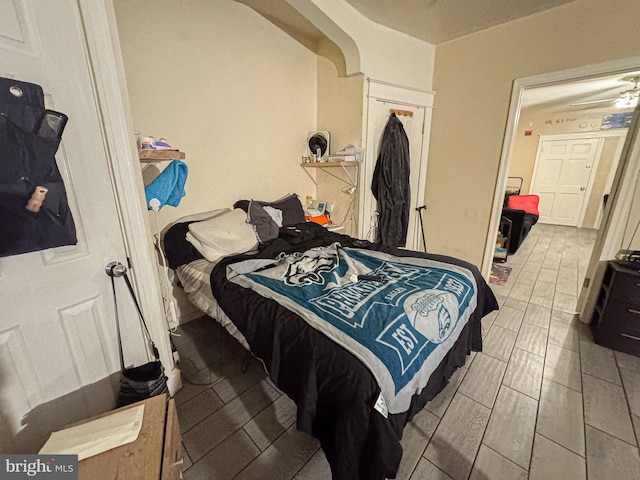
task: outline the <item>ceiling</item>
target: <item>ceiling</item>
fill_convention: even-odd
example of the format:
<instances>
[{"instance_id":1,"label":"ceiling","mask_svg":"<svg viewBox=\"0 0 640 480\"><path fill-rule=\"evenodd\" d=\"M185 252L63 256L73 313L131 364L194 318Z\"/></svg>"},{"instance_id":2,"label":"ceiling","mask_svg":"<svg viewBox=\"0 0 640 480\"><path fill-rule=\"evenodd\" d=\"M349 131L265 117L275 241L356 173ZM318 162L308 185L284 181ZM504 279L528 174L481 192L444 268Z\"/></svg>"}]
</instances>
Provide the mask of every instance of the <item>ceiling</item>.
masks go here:
<instances>
[{"instance_id":1,"label":"ceiling","mask_svg":"<svg viewBox=\"0 0 640 480\"><path fill-rule=\"evenodd\" d=\"M526 89L524 92L521 105L523 109L528 108L535 108L548 111L575 111L608 108L614 108L614 100L618 98L621 92L633 89L634 83L628 78L640 75L639 70L630 71L577 81Z\"/></svg>"},{"instance_id":2,"label":"ceiling","mask_svg":"<svg viewBox=\"0 0 640 480\"><path fill-rule=\"evenodd\" d=\"M504 23L568 3L574 0L405 0L399 1L387 0L345 0L362 14L375 22L436 45Z\"/></svg>"},{"instance_id":3,"label":"ceiling","mask_svg":"<svg viewBox=\"0 0 640 480\"><path fill-rule=\"evenodd\" d=\"M405 0L400 2L387 0L345 0L364 16L375 22L436 45L511 21L571 2L572 0ZM574 82L528 89L523 94L522 108L537 108L549 111L569 111L612 108L614 102L602 103L594 103L600 100L611 100L617 98L621 91L633 88L633 83L628 82L628 77L640 72L626 72L613 75ZM571 105L582 102L595 102L583 105Z\"/></svg>"},{"instance_id":4,"label":"ceiling","mask_svg":"<svg viewBox=\"0 0 640 480\"><path fill-rule=\"evenodd\" d=\"M361 14L372 21L435 45L514 20L571 2L576 0L349 0L345 0ZM285 0L235 0L247 5L278 26L309 48L325 37L318 29L301 15Z\"/></svg>"},{"instance_id":5,"label":"ceiling","mask_svg":"<svg viewBox=\"0 0 640 480\"><path fill-rule=\"evenodd\" d=\"M375 22L436 45L574 1L569 0L382 0L345 0L364 16ZM610 107L612 103L595 103L578 106L570 105L574 103L616 98L620 92L632 88L633 84L623 79L639 72L635 71L580 81L527 89L523 97L522 108L538 108L550 111L583 110ZM311 50L318 53L318 45L328 38L285 0L236 0L249 6Z\"/></svg>"}]
</instances>

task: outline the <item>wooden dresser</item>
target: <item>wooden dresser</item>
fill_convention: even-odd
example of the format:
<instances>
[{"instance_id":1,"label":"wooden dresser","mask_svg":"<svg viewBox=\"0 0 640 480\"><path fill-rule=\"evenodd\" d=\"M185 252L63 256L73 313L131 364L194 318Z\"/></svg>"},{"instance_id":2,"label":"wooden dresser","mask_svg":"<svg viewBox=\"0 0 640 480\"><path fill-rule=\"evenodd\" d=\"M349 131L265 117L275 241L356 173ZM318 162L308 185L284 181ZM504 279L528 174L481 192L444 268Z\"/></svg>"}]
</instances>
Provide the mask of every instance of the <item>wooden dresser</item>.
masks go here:
<instances>
[{"instance_id":1,"label":"wooden dresser","mask_svg":"<svg viewBox=\"0 0 640 480\"><path fill-rule=\"evenodd\" d=\"M180 431L174 399L167 400L163 394L126 407L103 414L104 416L142 404L146 405L141 429L138 438L133 442L80 461L78 465L79 480L177 480L182 478L182 452Z\"/></svg>"},{"instance_id":2,"label":"wooden dresser","mask_svg":"<svg viewBox=\"0 0 640 480\"><path fill-rule=\"evenodd\" d=\"M595 342L607 347L634 355L640 356L640 265L610 261L607 266L592 319L591 325Z\"/></svg>"}]
</instances>

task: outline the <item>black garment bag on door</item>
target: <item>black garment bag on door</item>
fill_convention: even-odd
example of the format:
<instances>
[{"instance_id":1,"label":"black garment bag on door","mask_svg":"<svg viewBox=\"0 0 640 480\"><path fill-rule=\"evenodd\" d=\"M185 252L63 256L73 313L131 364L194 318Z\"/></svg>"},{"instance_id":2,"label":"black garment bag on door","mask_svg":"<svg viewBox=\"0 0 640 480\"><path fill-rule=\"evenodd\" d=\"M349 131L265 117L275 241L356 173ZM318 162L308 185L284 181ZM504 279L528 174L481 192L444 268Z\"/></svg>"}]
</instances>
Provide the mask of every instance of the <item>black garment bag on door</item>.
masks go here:
<instances>
[{"instance_id":1,"label":"black garment bag on door","mask_svg":"<svg viewBox=\"0 0 640 480\"><path fill-rule=\"evenodd\" d=\"M65 187L55 159L67 117L63 114L45 109L43 90L39 85L0 77L0 257L14 255L77 243L74 222L68 205Z\"/></svg>"},{"instance_id":2,"label":"black garment bag on door","mask_svg":"<svg viewBox=\"0 0 640 480\"><path fill-rule=\"evenodd\" d=\"M374 170L371 187L372 192L377 202L377 207L380 215L376 237L376 243L380 243L384 247L397 247L405 246L407 237L409 220L411 198L410 185L410 158L409 141L401 121L392 113L389 118L382 137L378 158Z\"/></svg>"}]
</instances>

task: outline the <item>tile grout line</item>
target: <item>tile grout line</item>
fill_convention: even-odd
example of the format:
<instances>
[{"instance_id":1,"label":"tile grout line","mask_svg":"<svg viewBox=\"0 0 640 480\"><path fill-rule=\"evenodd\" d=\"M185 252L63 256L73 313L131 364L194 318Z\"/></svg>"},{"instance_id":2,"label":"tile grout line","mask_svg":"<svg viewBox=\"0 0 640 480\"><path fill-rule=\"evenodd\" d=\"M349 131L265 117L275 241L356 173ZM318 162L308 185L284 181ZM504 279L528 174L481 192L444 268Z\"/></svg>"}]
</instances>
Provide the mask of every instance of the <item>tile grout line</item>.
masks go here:
<instances>
[{"instance_id":1,"label":"tile grout line","mask_svg":"<svg viewBox=\"0 0 640 480\"><path fill-rule=\"evenodd\" d=\"M185 454L186 454L189 460L190 464L189 469L193 464L193 462L189 453L185 446L183 441L181 439L181 444Z\"/></svg>"},{"instance_id":2,"label":"tile grout line","mask_svg":"<svg viewBox=\"0 0 640 480\"><path fill-rule=\"evenodd\" d=\"M451 398L451 400L443 412L441 417L439 417L434 413L427 410L430 413L439 418L433 432L422 453L419 458L425 458L425 460L430 461L426 458L425 454L428 447L431 443L435 434L443 419L450 407L452 402L455 395L459 393L459 389L470 368L470 365L459 383ZM410 480L417 468L417 463L410 474L409 478ZM438 468L436 464L431 463ZM426 406L422 410L426 410ZM459 394L464 396L462 393ZM443 471L445 474L447 473Z\"/></svg>"},{"instance_id":3,"label":"tile grout line","mask_svg":"<svg viewBox=\"0 0 640 480\"><path fill-rule=\"evenodd\" d=\"M530 304L530 300L531 296L529 296L529 300L527 302L527 306L523 313L523 317L516 333L516 339L510 353L509 358L506 363L507 363L507 367L504 372L496 395L496 400L500 390L503 385L507 388L512 388L504 384L504 378L513 354L513 350L516 348L515 344L522 328L522 324L530 322L525 322L524 318L527 310ZM472 472L481 446L484 445L488 448L491 448L484 444L484 439L486 434L487 428L493 414L493 409L495 406L495 400L493 406L491 409L491 414L484 431L476 456L473 463L471 472ZM533 399L536 400L536 420L534 426L534 431L533 433L534 437L532 441L532 450L535 439L538 411L540 403L539 399ZM524 269L529 261L529 259L538 242L539 239L536 239L536 243L533 248L529 255L523 264L520 273L521 274ZM535 280L533 286L531 286L531 293L532 293L538 278L542 269L542 267L537 271ZM529 467L527 470L527 477L530 473L531 464L532 452L531 453L529 463ZM546 363L546 351L548 343L548 331L547 334L547 341L545 344L545 354L544 358ZM515 464L515 463L503 455L498 452L497 453L507 460ZM490 334L493 324L492 325L487 335L488 336ZM509 298L509 295L506 296L505 301ZM524 394L522 394L530 398L534 398ZM542 386L542 377L541 381L540 390ZM544 363L543 365L543 373L544 371ZM555 292L555 285L554 287L554 294ZM551 308L550 310L550 316L551 314ZM513 389L515 391L519 391L514 389ZM544 259L542 264L544 263ZM548 246L547 249L548 252Z\"/></svg>"},{"instance_id":4,"label":"tile grout line","mask_svg":"<svg viewBox=\"0 0 640 480\"><path fill-rule=\"evenodd\" d=\"M260 449L250 435L245 431L245 432L256 446L260 453L255 457L246 465L235 475L233 476L231 480L238 477L245 470L252 464L262 455L267 451L267 449L274 445L276 441L285 435L287 431L291 429L291 427L295 426L295 422L288 427L279 435L271 441L264 451ZM318 447L305 463L288 479L291 480L300 472L313 457L321 447ZM244 425L242 428L244 429Z\"/></svg>"},{"instance_id":5,"label":"tile grout line","mask_svg":"<svg viewBox=\"0 0 640 480\"><path fill-rule=\"evenodd\" d=\"M529 465L529 475L530 477L533 457L533 450L535 446L535 435L537 434L547 438L540 434L537 429L540 406L542 399L542 384L545 380L544 373L544 369L548 361L547 356L550 340L549 335L551 326L549 322L549 326L547 334L547 341L545 345L545 351L543 367L543 372L540 387L540 398L537 405L535 429L534 430L534 438L532 444L532 448ZM580 347L580 339L578 339L578 353L579 357L581 390L580 392L583 403L583 425L586 425L586 420L585 416L583 387L581 366ZM556 281L554 285L554 291L551 308L550 307L551 315L554 309L553 307L557 290L558 280L560 273L562 258L562 254L564 254L564 245L567 240L563 238L563 250L560 258L560 262L556 277ZM587 471L586 456L587 458L586 445L586 428L584 429L585 435L585 456L583 457L585 461L585 472ZM576 453L571 450L549 439L547 439L571 452ZM555 383L553 380L548 379L546 380ZM548 252L548 247L547 248L547 254ZM558 346L562 348L564 347Z\"/></svg>"},{"instance_id":6,"label":"tile grout line","mask_svg":"<svg viewBox=\"0 0 640 480\"><path fill-rule=\"evenodd\" d=\"M239 429L237 431L241 429L242 429L247 436L248 436L251 441L256 447L260 453L259 452L258 456L264 452L259 446L250 434L246 431L245 426L249 423L247 422L248 423L244 425ZM274 439L275 442L280 435ZM256 417L252 417L252 419L254 418Z\"/></svg>"},{"instance_id":7,"label":"tile grout line","mask_svg":"<svg viewBox=\"0 0 640 480\"><path fill-rule=\"evenodd\" d=\"M533 453L535 446L535 438L538 428L538 421L541 403L542 401L542 388L544 380L544 372L547 361L547 356L549 343L550 323L553 310L553 302L555 298L555 294L557 283L557 276L556 279L556 283L554 286L553 298L551 300L552 305L550 312L549 327L547 331L547 338L545 344L544 359L543 363L539 389L539 398L536 407L536 414L534 426L533 437L531 445L531 449L528 468L527 470L529 478L531 475L531 470L533 458ZM548 252L548 247L547 248L547 254Z\"/></svg>"},{"instance_id":8,"label":"tile grout line","mask_svg":"<svg viewBox=\"0 0 640 480\"><path fill-rule=\"evenodd\" d=\"M634 435L635 440L636 438L636 448L638 448L640 454L640 445L638 445L638 432L636 428L635 422L633 420L633 415L626 386L625 387L625 382L621 373L621 368L618 362L617 358L614 352L614 360L618 374L620 378L621 384L625 398L629 414L629 417Z\"/></svg>"},{"instance_id":9,"label":"tile grout line","mask_svg":"<svg viewBox=\"0 0 640 480\"><path fill-rule=\"evenodd\" d=\"M480 449L484 444L484 440L488 426L491 420L491 417L493 414L496 402L501 388L504 384L504 378L513 354L513 350L516 348L515 345L518 336L524 322L524 313L523 318L520 324L516 333L516 339L509 353L509 357L506 362L506 367L503 373L496 393L496 397L493 402L491 409L490 407L491 414L490 412L489 418L483 432L480 443L474 457L469 474L467 478L469 478L473 472L478 456ZM487 338L490 334L495 325L495 319L487 333ZM487 354L486 355L497 360L503 361ZM505 458L510 461L512 461L498 452L497 453ZM505 298L505 302L506 302L510 294ZM526 260L525 262L522 266L526 265Z\"/></svg>"},{"instance_id":10,"label":"tile grout line","mask_svg":"<svg viewBox=\"0 0 640 480\"><path fill-rule=\"evenodd\" d=\"M318 452L318 451L322 449L320 445L309 458L293 475L290 479L291 480L295 479L295 478L315 456Z\"/></svg>"},{"instance_id":11,"label":"tile grout line","mask_svg":"<svg viewBox=\"0 0 640 480\"><path fill-rule=\"evenodd\" d=\"M585 450L585 479L588 480L589 478L589 461L587 437L586 430L587 432L586 409L586 404L585 399L584 388L582 388L583 392L582 393L583 419L583 424L584 426L583 431ZM581 342L579 337L578 342L578 352L580 368L580 374L581 384L584 384L582 377L582 347ZM580 333L577 334L580 335Z\"/></svg>"},{"instance_id":12,"label":"tile grout line","mask_svg":"<svg viewBox=\"0 0 640 480\"><path fill-rule=\"evenodd\" d=\"M629 446L633 447L637 449L638 448L637 446L630 443L608 432L590 424L588 424L591 428L600 432L621 442L628 446Z\"/></svg>"},{"instance_id":13,"label":"tile grout line","mask_svg":"<svg viewBox=\"0 0 640 480\"><path fill-rule=\"evenodd\" d=\"M262 409L255 413L251 418L241 425L236 429L215 445L204 453L203 455L199 457L197 461L193 463L193 465L201 460L230 437L241 429L244 430L244 427L252 420L272 405L276 400L268 404ZM238 398L240 395L233 398L229 403ZM254 386L258 384L261 382L257 382ZM218 409L216 412L220 411L222 409ZM204 419L201 421L197 423L201 423ZM252 437L247 434L250 438ZM245 392L249 390L248 388ZM206 417L207 419L210 415ZM225 406L227 405L229 404L225 404ZM276 397L279 398L281 397ZM246 434L246 429L245 432ZM258 448L260 451L259 447Z\"/></svg>"},{"instance_id":14,"label":"tile grout line","mask_svg":"<svg viewBox=\"0 0 640 480\"><path fill-rule=\"evenodd\" d=\"M576 455L582 459L586 461L586 457L579 453L563 445L543 434L539 432L536 432L536 435L538 435L553 443L563 449L571 453Z\"/></svg>"}]
</instances>

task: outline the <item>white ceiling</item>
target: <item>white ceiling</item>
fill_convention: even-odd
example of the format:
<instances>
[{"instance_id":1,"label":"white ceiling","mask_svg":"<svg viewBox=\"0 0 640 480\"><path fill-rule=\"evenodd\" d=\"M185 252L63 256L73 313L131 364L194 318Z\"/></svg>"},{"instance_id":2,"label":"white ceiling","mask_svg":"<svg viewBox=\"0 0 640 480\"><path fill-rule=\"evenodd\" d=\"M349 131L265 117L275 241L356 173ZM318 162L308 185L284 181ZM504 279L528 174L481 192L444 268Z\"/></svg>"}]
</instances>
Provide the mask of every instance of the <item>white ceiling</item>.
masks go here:
<instances>
[{"instance_id":1,"label":"white ceiling","mask_svg":"<svg viewBox=\"0 0 640 480\"><path fill-rule=\"evenodd\" d=\"M375 22L436 45L460 37L567 3L574 0L345 0L363 15Z\"/></svg>"},{"instance_id":2,"label":"white ceiling","mask_svg":"<svg viewBox=\"0 0 640 480\"><path fill-rule=\"evenodd\" d=\"M375 22L436 45L552 8L568 3L574 0L345 0L364 16ZM573 103L592 102L599 100L612 100L618 97L620 92L634 87L626 78L639 72L626 72L614 75L575 82L535 88L526 90L523 97L522 108L535 107L551 111L582 110L611 107L613 102L572 106Z\"/></svg>"},{"instance_id":3,"label":"white ceiling","mask_svg":"<svg viewBox=\"0 0 640 480\"><path fill-rule=\"evenodd\" d=\"M634 83L630 81L629 77L640 75L639 71L632 71L578 81L527 89L524 93L522 101L522 108L529 108L533 107L550 111L584 110L600 108L612 107L615 100L622 91L629 90L634 87ZM585 102L594 102L581 105L572 105ZM610 100L607 102L599 102L604 100Z\"/></svg>"},{"instance_id":4,"label":"white ceiling","mask_svg":"<svg viewBox=\"0 0 640 480\"><path fill-rule=\"evenodd\" d=\"M576 0L345 0L363 15L375 22L436 45L448 41L571 2ZM534 107L552 111L582 110L607 107L612 104L600 103L581 106L570 106L574 103L616 98L620 92L634 87L625 78L640 72L626 72L611 76L563 84L529 89L524 93L522 108ZM285 0L235 0L248 5L308 48L317 52L317 46L324 36L314 25L301 15Z\"/></svg>"}]
</instances>

